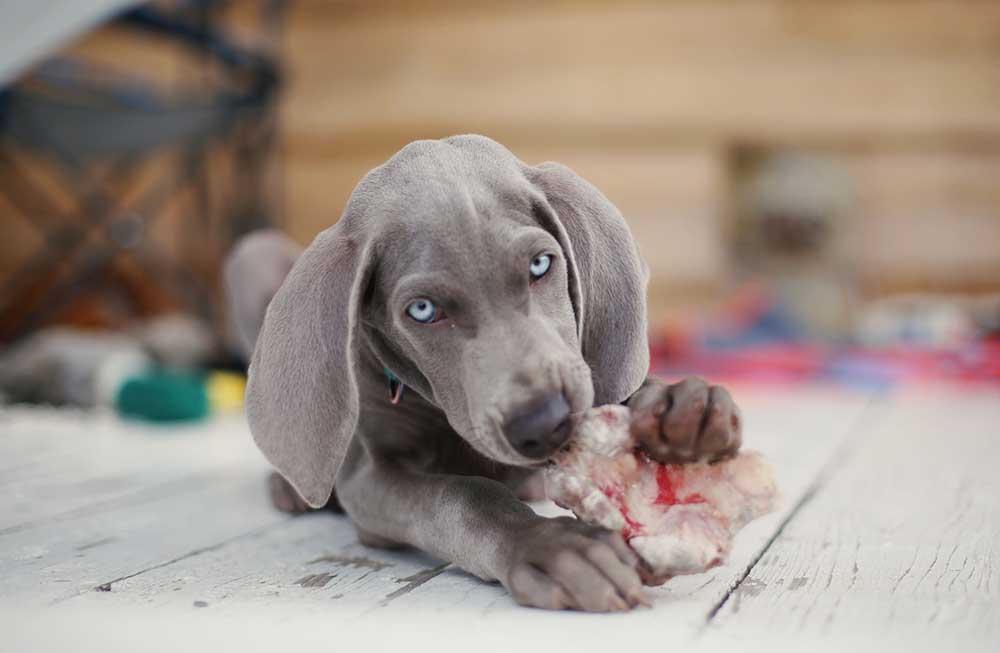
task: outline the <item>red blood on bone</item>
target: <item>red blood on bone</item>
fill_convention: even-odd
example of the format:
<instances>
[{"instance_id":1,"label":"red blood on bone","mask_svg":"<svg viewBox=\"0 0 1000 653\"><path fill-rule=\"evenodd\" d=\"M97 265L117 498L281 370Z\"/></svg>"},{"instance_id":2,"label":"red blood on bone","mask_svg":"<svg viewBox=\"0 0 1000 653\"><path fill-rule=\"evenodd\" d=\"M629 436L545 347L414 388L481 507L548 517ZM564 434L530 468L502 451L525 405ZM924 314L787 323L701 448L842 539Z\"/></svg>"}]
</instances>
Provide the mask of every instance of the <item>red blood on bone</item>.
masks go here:
<instances>
[{"instance_id":1,"label":"red blood on bone","mask_svg":"<svg viewBox=\"0 0 1000 653\"><path fill-rule=\"evenodd\" d=\"M717 464L662 465L634 446L627 409L619 406L606 406L586 412L577 424L578 440L575 446L566 450L546 472L546 487L550 497L570 507L580 518L608 528L616 528L660 578L702 571L722 563L736 531L752 518L771 511L776 491L771 473L760 457L747 452ZM590 496L596 490L607 499ZM706 490L704 495L694 490Z\"/></svg>"},{"instance_id":2,"label":"red blood on bone","mask_svg":"<svg viewBox=\"0 0 1000 653\"><path fill-rule=\"evenodd\" d=\"M602 408L597 408L597 414L604 424L609 427L613 427L616 423L616 416L614 411L606 410Z\"/></svg>"},{"instance_id":3,"label":"red blood on bone","mask_svg":"<svg viewBox=\"0 0 1000 653\"><path fill-rule=\"evenodd\" d=\"M656 478L658 490L658 494L653 503L660 505L669 505L686 504L705 503L706 499L698 493L692 493L683 497L678 497L675 485L679 485L683 486L683 473L680 472L681 479L673 479L670 467L663 465L658 465L656 471Z\"/></svg>"},{"instance_id":4,"label":"red blood on bone","mask_svg":"<svg viewBox=\"0 0 1000 653\"><path fill-rule=\"evenodd\" d=\"M664 466L658 466L656 473L656 477L658 489L658 494L655 500L655 504L668 505L675 505L678 501L673 486L668 469Z\"/></svg>"},{"instance_id":5,"label":"red blood on bone","mask_svg":"<svg viewBox=\"0 0 1000 653\"><path fill-rule=\"evenodd\" d=\"M642 523L635 521L631 516L627 506L624 501L624 497L621 488L613 486L605 486L600 489L605 495L614 502L619 509L619 511L626 523L626 525L621 534L626 541L629 540L642 532L643 527Z\"/></svg>"},{"instance_id":6,"label":"red blood on bone","mask_svg":"<svg viewBox=\"0 0 1000 653\"><path fill-rule=\"evenodd\" d=\"M623 529L622 534L623 538L627 541L638 535L642 532L643 525L631 518L628 508L624 505L621 505L620 510L622 516L626 522L626 527Z\"/></svg>"}]
</instances>

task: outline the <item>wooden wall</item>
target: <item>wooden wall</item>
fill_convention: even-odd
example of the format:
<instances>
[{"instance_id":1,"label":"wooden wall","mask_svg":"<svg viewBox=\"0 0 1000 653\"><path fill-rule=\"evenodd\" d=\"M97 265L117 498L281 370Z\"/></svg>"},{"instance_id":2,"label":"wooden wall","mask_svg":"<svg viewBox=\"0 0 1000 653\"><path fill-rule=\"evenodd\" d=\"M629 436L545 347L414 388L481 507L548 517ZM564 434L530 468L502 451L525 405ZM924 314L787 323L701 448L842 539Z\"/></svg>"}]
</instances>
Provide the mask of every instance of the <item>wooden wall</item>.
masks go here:
<instances>
[{"instance_id":1,"label":"wooden wall","mask_svg":"<svg viewBox=\"0 0 1000 653\"><path fill-rule=\"evenodd\" d=\"M875 292L903 289L974 289L1000 286L1000 3L860 0L709 0L658 2L332 2L301 0L292 15L286 40L290 78L286 108L288 225L304 241L336 218L358 177L412 139L478 131L500 140L526 161L561 160L598 185L625 212L653 269L653 295L664 299L696 296L724 288L732 274L724 242L733 153L743 148L794 149L835 156L852 173L857 198L837 237L839 257Z\"/></svg>"},{"instance_id":2,"label":"wooden wall","mask_svg":"<svg viewBox=\"0 0 1000 653\"><path fill-rule=\"evenodd\" d=\"M676 0L660 2L586 0L574 2L354 1L296 0L285 33L288 84L284 107L286 227L303 243L337 219L349 193L362 175L411 140L478 131L500 140L526 161L561 160L600 187L625 213L652 268L655 310L716 296L734 280L726 239L736 153L751 148L766 151L798 150L834 157L850 172L856 191L851 211L837 226L837 258L873 293L910 289L970 290L1000 288L1000 3L993 0Z\"/></svg>"}]
</instances>

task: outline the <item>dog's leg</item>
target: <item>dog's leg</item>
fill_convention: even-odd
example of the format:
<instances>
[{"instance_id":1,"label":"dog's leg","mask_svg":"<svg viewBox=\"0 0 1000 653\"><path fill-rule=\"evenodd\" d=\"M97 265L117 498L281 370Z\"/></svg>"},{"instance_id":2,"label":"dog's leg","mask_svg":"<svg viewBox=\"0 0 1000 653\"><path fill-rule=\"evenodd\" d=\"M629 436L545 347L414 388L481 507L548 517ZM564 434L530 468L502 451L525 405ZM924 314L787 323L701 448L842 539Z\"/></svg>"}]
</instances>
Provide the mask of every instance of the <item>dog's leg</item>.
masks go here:
<instances>
[{"instance_id":1,"label":"dog's leg","mask_svg":"<svg viewBox=\"0 0 1000 653\"><path fill-rule=\"evenodd\" d=\"M416 472L388 461L375 461L355 440L337 482L340 499L365 539L375 536L377 543L404 543L417 547L487 580L499 580L520 604L551 609L573 608L591 611L621 611L644 602L638 559L618 534L569 518L543 519L517 499L506 485L486 478Z\"/></svg>"},{"instance_id":2,"label":"dog's leg","mask_svg":"<svg viewBox=\"0 0 1000 653\"><path fill-rule=\"evenodd\" d=\"M720 386L711 386L701 379L692 377L671 385L655 377L648 377L638 391L626 402L632 412L631 427L644 448L654 458L664 463L698 460L716 461L735 455L742 443L742 415L727 390Z\"/></svg>"},{"instance_id":3,"label":"dog's leg","mask_svg":"<svg viewBox=\"0 0 1000 653\"><path fill-rule=\"evenodd\" d=\"M227 256L223 266L223 294L225 299L227 336L236 350L246 361L250 360L268 305L301 252L299 245L278 230L267 229L250 233L239 240Z\"/></svg>"},{"instance_id":4,"label":"dog's leg","mask_svg":"<svg viewBox=\"0 0 1000 653\"><path fill-rule=\"evenodd\" d=\"M509 480L506 484L511 487L518 499L528 502L541 501L546 499L544 484L544 480L541 472L534 472L516 480Z\"/></svg>"},{"instance_id":5,"label":"dog's leg","mask_svg":"<svg viewBox=\"0 0 1000 653\"><path fill-rule=\"evenodd\" d=\"M287 480L277 472L272 472L268 478L269 492L272 503L278 510L292 514L300 514L322 510L327 510L337 513L344 513L343 509L339 502L335 492L331 493L330 498L322 508L311 508Z\"/></svg>"}]
</instances>

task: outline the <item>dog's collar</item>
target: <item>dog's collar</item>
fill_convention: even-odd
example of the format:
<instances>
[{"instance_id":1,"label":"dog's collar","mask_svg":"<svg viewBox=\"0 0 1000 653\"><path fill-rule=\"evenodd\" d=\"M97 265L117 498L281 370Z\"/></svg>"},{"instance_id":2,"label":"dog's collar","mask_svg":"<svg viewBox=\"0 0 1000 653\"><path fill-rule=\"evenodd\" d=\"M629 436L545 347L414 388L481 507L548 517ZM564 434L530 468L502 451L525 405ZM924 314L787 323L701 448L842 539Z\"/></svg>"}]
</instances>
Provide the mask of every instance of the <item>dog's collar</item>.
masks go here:
<instances>
[{"instance_id":1,"label":"dog's collar","mask_svg":"<svg viewBox=\"0 0 1000 653\"><path fill-rule=\"evenodd\" d=\"M400 404L405 386L399 378L390 370L386 367L384 367L384 372L388 380L390 402L394 405Z\"/></svg>"}]
</instances>

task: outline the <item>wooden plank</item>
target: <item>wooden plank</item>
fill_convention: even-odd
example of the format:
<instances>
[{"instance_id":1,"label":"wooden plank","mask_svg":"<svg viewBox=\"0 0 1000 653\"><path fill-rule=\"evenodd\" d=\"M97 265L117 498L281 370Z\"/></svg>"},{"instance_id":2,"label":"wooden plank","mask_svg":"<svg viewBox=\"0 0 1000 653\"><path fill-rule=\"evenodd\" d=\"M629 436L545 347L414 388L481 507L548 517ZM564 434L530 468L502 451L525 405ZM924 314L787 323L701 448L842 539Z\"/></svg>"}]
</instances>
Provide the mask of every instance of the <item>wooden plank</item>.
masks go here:
<instances>
[{"instance_id":1,"label":"wooden plank","mask_svg":"<svg viewBox=\"0 0 1000 653\"><path fill-rule=\"evenodd\" d=\"M143 495L141 502L109 502L96 511L81 511L33 528L9 533L0 538L0 574L4 579L4 593L26 605L42 606L91 592L103 585L113 591L120 580L199 555L242 537L252 537L291 519L270 507L263 473L216 472L212 477L192 477L158 492L156 488Z\"/></svg>"},{"instance_id":2,"label":"wooden plank","mask_svg":"<svg viewBox=\"0 0 1000 653\"><path fill-rule=\"evenodd\" d=\"M244 419L240 416L219 417L186 425L163 426L121 420L112 413L14 407L5 409L0 426L4 435L0 440L0 460L4 460L4 469L0 473L0 489L7 499L0 503L0 539L5 533L44 524L49 520L110 503L128 501L129 496L146 493L175 484L183 488L182 479L210 470L243 469L264 470L264 459L254 448Z\"/></svg>"},{"instance_id":3,"label":"wooden plank","mask_svg":"<svg viewBox=\"0 0 1000 653\"><path fill-rule=\"evenodd\" d=\"M236 615L247 609L266 608L270 620L298 619L310 614L327 624L355 624L373 618L407 621L416 613L432 612L432 624L467 619L470 623L495 624L527 614L550 636L566 626L566 616L518 609L499 585L484 583L416 552L388 552L361 548L347 518L324 514L301 518L253 537L238 538L221 546L133 576L114 585L110 593L84 593L67 602L84 610L113 606L116 610L138 603L174 612L200 601L213 606L213 614ZM739 537L729 564L702 575L676 579L653 593L657 607L620 617L627 623L679 643L691 638L712 608L768 542L773 533L866 406L866 395L828 390L796 391L792 398L736 389L744 407L750 447L763 450L775 463L786 499L781 512L753 523ZM192 525L214 517L194 515ZM557 510L552 505L536 508L545 511Z\"/></svg>"},{"instance_id":4,"label":"wooden plank","mask_svg":"<svg viewBox=\"0 0 1000 653\"><path fill-rule=\"evenodd\" d=\"M994 650L1000 639L1000 479L996 469L1000 456L1000 400L994 388L929 388L905 392L882 407L876 421L853 435L850 447L832 470L829 479L792 519L718 613L707 634L729 641L765 633L773 637L819 638L841 641L851 638L916 645L918 649L943 641L956 650Z\"/></svg>"},{"instance_id":5,"label":"wooden plank","mask_svg":"<svg viewBox=\"0 0 1000 653\"><path fill-rule=\"evenodd\" d=\"M521 15L549 14L563 17L562 29L570 33L578 29L581 39L592 41L599 35L587 16L602 15L609 30L636 23L636 15L657 21L636 31L635 38L655 44L657 36L662 36L661 48L687 48L726 31L732 35L725 43L733 48L765 51L775 48L777 40L802 49L841 44L856 51L876 53L914 50L933 54L943 49L954 52L1000 50L1000 8L991 0L965 0L960 11L948 0L910 0L904 4L883 0L844 0L835 4L819 0L675 0L669 3L626 2L558 0L540 5L529 0L487 0L471 5L453 0L392 0L375 4L362 0L302 0L296 4L293 20L305 22L351 22L355 25L404 18L442 21L450 14L461 14L488 23L495 13L508 20ZM551 49L547 43L524 43L523 59ZM562 61L572 55L558 50L548 54Z\"/></svg>"},{"instance_id":6,"label":"wooden plank","mask_svg":"<svg viewBox=\"0 0 1000 653\"><path fill-rule=\"evenodd\" d=\"M979 2L968 12L949 12L942 3L794 3L762 1L742 2L476 4L439 3L431 11L400 4L383 7L309 4L292 17L289 59L297 74L290 89L288 113L292 152L322 143L335 152L358 139L446 131L483 131L509 140L554 137L608 139L610 133L648 144L667 129L668 139L734 137L764 140L818 136L917 137L944 133L997 135L999 129L996 37L1000 22L995 3Z\"/></svg>"},{"instance_id":7,"label":"wooden plank","mask_svg":"<svg viewBox=\"0 0 1000 653\"><path fill-rule=\"evenodd\" d=\"M325 513L300 516L252 537L243 537L173 564L155 568L113 584L110 592L84 593L72 601L83 608L92 605L116 608L140 602L158 609L188 606L199 600L213 606L214 612L237 614L247 606L265 605L279 614L312 614L323 616L332 608L339 617L356 616L391 601L393 592L403 591L429 574L442 571L442 563L416 551L395 552L369 549L358 543L355 531L347 517Z\"/></svg>"},{"instance_id":8,"label":"wooden plank","mask_svg":"<svg viewBox=\"0 0 1000 653\"><path fill-rule=\"evenodd\" d=\"M35 606L91 590L96 586L218 545L224 541L283 522L287 518L270 508L265 485L267 465L253 445L242 416L215 418L191 425L166 427L120 420L110 413L16 407L4 411L0 458L11 463L0 480L5 501L0 502L0 572L5 580L5 591Z\"/></svg>"}]
</instances>

